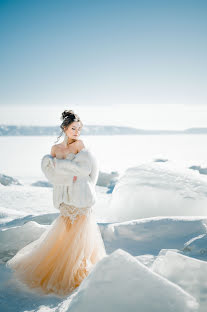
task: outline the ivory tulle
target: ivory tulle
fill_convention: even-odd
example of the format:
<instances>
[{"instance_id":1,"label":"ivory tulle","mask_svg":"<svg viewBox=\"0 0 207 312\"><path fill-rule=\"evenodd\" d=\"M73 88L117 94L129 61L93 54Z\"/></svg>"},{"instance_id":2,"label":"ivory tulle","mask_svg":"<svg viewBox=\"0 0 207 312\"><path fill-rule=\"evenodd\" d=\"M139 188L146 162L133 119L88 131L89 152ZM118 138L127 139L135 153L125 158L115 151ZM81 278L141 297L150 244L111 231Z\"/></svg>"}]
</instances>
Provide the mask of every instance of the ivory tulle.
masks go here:
<instances>
[{"instance_id":1,"label":"ivory tulle","mask_svg":"<svg viewBox=\"0 0 207 312\"><path fill-rule=\"evenodd\" d=\"M46 294L52 293L60 296L64 296L71 293L74 289L80 285L83 280L89 273L95 264L105 256L106 252L99 228L92 212L88 215L78 215L74 222L67 216L59 215L53 222L49 228L38 239L19 250L15 256L8 261L6 265L13 269L15 276L30 288L35 289L39 292Z\"/></svg>"}]
</instances>

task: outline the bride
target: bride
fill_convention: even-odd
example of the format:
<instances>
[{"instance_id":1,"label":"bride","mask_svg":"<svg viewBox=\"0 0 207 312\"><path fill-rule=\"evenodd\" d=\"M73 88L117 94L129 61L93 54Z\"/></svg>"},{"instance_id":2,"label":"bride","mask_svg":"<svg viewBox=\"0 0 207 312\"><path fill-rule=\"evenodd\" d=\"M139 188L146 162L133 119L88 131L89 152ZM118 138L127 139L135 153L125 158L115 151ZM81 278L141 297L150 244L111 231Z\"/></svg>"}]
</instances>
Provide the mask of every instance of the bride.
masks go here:
<instances>
[{"instance_id":1,"label":"bride","mask_svg":"<svg viewBox=\"0 0 207 312\"><path fill-rule=\"evenodd\" d=\"M5 264L11 268L18 279L30 288L42 293L47 294L52 293L62 297L71 293L75 288L79 286L92 269L94 265L106 255L105 247L92 208L96 200L95 186L98 178L99 169L95 158L89 149L84 146L83 141L78 139L82 127L82 123L79 117L71 110L65 110L62 114L62 123L60 127L65 134L64 142L53 145L51 149L51 154L47 154L42 158L41 165L42 170L49 182L53 183L53 204L60 212L59 216L55 219L47 230L36 240L19 250L16 255Z\"/></svg>"}]
</instances>

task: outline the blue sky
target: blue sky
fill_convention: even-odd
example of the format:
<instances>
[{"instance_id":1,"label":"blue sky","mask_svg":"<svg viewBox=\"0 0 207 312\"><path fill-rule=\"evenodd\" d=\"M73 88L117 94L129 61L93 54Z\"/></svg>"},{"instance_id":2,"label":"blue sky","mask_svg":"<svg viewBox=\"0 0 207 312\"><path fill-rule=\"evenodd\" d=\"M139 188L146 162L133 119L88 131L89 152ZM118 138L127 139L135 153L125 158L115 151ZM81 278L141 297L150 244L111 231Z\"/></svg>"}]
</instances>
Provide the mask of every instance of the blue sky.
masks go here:
<instances>
[{"instance_id":1,"label":"blue sky","mask_svg":"<svg viewBox=\"0 0 207 312\"><path fill-rule=\"evenodd\" d=\"M125 124L146 128L167 128L179 128L191 126L204 126L207 115L207 59L207 1L137 1L127 0L95 1L89 0L61 1L46 0L26 1L15 1L0 1L0 37L1 41L0 58L1 65L0 76L0 104L2 112L0 122L9 122L10 110L16 109L17 122L23 123L29 115L23 112L37 111L36 123L46 124L49 120L38 119L38 110L51 108L59 114L65 109L73 109L86 118L86 124L90 117L90 123L108 123ZM132 122L126 120L125 110L131 110ZM116 121L117 111L122 111ZM179 114L180 123L175 119ZM56 119L51 119L50 123L54 123ZM148 115L152 114L149 120ZM135 118L139 115L140 119Z\"/></svg>"}]
</instances>

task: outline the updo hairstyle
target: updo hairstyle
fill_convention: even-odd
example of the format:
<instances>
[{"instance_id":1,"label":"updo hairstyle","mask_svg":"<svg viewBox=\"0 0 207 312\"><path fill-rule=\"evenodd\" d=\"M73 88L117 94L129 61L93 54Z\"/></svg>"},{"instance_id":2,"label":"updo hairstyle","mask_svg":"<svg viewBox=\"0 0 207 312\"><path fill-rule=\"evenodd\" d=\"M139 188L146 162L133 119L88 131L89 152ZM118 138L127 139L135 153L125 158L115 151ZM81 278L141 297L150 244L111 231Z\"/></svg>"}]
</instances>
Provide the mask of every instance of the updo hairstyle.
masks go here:
<instances>
[{"instance_id":1,"label":"updo hairstyle","mask_svg":"<svg viewBox=\"0 0 207 312\"><path fill-rule=\"evenodd\" d=\"M62 131L58 137L56 142L58 142L60 138L64 132L64 130L66 130L71 123L76 122L80 122L81 126L82 129L83 125L82 121L81 121L79 116L76 114L75 114L73 110L64 110L60 118L62 120L63 120L60 126L60 127Z\"/></svg>"}]
</instances>

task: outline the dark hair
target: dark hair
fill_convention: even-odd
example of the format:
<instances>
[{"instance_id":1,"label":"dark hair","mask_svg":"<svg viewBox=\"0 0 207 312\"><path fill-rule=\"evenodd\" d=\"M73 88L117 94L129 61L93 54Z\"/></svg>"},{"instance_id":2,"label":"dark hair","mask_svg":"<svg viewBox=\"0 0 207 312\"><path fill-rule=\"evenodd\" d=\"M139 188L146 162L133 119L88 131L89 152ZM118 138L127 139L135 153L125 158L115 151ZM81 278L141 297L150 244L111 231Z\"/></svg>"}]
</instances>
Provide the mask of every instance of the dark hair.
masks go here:
<instances>
[{"instance_id":1,"label":"dark hair","mask_svg":"<svg viewBox=\"0 0 207 312\"><path fill-rule=\"evenodd\" d=\"M66 130L70 124L74 122L80 122L81 124L81 128L83 127L83 123L82 122L77 114L75 114L73 110L64 110L62 114L60 119L64 121L61 123L60 127L62 130L62 131L58 137L56 142L55 143L57 142L64 132L65 128Z\"/></svg>"}]
</instances>

